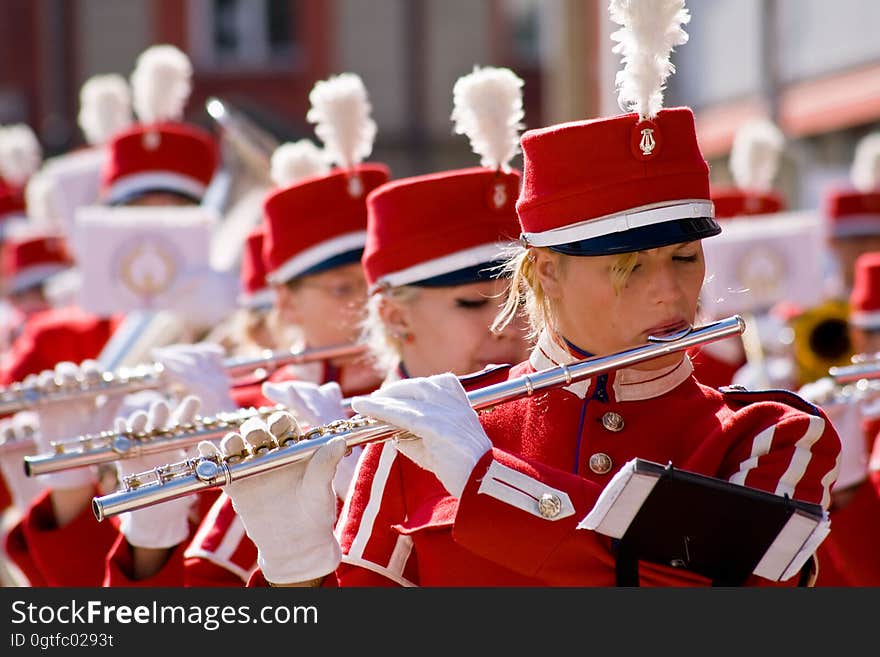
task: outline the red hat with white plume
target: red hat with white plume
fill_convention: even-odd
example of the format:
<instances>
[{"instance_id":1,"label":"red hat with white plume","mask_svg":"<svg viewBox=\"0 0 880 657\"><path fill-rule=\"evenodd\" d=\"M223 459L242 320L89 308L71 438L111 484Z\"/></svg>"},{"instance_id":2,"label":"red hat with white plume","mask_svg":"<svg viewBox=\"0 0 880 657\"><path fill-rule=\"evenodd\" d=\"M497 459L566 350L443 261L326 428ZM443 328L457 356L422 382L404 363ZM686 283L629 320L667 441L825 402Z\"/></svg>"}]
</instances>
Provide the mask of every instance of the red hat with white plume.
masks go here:
<instances>
[{"instance_id":1,"label":"red hat with white plume","mask_svg":"<svg viewBox=\"0 0 880 657\"><path fill-rule=\"evenodd\" d=\"M28 182L25 192L29 219L48 230L68 234L73 230L76 208L96 203L100 195L101 175L109 152L105 145L111 137L129 128L133 121L131 94L126 79L117 73L93 75L80 87L78 124L89 147L75 149L48 159Z\"/></svg>"},{"instance_id":2,"label":"red hat with white plume","mask_svg":"<svg viewBox=\"0 0 880 657\"><path fill-rule=\"evenodd\" d=\"M262 226L256 226L246 237L242 254L240 269L241 292L239 302L243 306L251 308L258 308L270 306L274 298L271 288L267 285L265 263L263 255L264 233Z\"/></svg>"},{"instance_id":3,"label":"red hat with white plume","mask_svg":"<svg viewBox=\"0 0 880 657\"><path fill-rule=\"evenodd\" d=\"M724 218L780 212L785 208L784 198L771 187L778 171L785 142L783 134L775 124L765 118L746 123L736 132L729 159L729 164L735 185L711 188L717 218Z\"/></svg>"},{"instance_id":4,"label":"red hat with white plume","mask_svg":"<svg viewBox=\"0 0 880 657\"><path fill-rule=\"evenodd\" d=\"M195 202L200 202L219 164L219 150L214 137L203 129L183 122L184 108L191 91L192 66L187 56L173 45L156 45L147 49L139 56L131 78L132 103L139 123L130 129L118 134L109 142L110 156L104 169L102 182L104 202L111 205L125 203L148 193L163 192L176 194Z\"/></svg>"},{"instance_id":5,"label":"red hat with white plume","mask_svg":"<svg viewBox=\"0 0 880 657\"><path fill-rule=\"evenodd\" d=\"M22 190L30 178L41 166L43 157L42 148L36 135L29 125L21 123L0 127L0 176L10 188Z\"/></svg>"},{"instance_id":6,"label":"red hat with white plume","mask_svg":"<svg viewBox=\"0 0 880 657\"><path fill-rule=\"evenodd\" d=\"M74 263L64 240L57 235L35 234L24 234L5 240L2 246L2 260L5 291L12 294L19 293L44 282L52 276L70 268Z\"/></svg>"},{"instance_id":7,"label":"red hat with white plume","mask_svg":"<svg viewBox=\"0 0 880 657\"><path fill-rule=\"evenodd\" d=\"M306 119L316 125L315 132L323 144L323 152L307 140L279 147L273 157L272 168L275 181L281 188L269 194L264 204L265 233L264 252L269 284L282 284L299 277L359 261L366 238L366 199L368 192L389 180L389 168L382 164L366 164L362 161L371 154L377 127L371 116L371 107L363 80L356 74L344 73L316 83L309 95L311 106Z\"/></svg>"},{"instance_id":8,"label":"red hat with white plume","mask_svg":"<svg viewBox=\"0 0 880 657\"><path fill-rule=\"evenodd\" d=\"M598 255L629 252L705 238L720 233L710 196L708 167L697 142L693 113L688 107L662 109L664 85L674 68L669 58L674 47L687 42L688 35L682 28L691 18L682 0L611 0L610 17L622 27L611 36L617 43L613 51L622 55L624 67L617 75L619 105L630 112L616 117L566 123L524 133L521 141L524 157L523 190L517 203L523 243L573 255Z\"/></svg>"},{"instance_id":9,"label":"red hat with white plume","mask_svg":"<svg viewBox=\"0 0 880 657\"><path fill-rule=\"evenodd\" d=\"M6 232L11 225L27 221L27 200L25 193L27 183L41 167L43 155L42 148L34 132L27 124L19 123L0 127L0 237Z\"/></svg>"},{"instance_id":10,"label":"red hat with white plume","mask_svg":"<svg viewBox=\"0 0 880 657\"><path fill-rule=\"evenodd\" d=\"M118 73L93 75L81 87L79 97L79 109L77 121L87 143L91 145L103 145L113 136L129 127L133 121L131 90L125 78Z\"/></svg>"},{"instance_id":11,"label":"red hat with white plume","mask_svg":"<svg viewBox=\"0 0 880 657\"><path fill-rule=\"evenodd\" d=\"M880 131L868 135L860 140L856 147L850 174L851 187L833 189L826 195L824 205L824 214L829 235L833 237L852 237L880 234Z\"/></svg>"},{"instance_id":12,"label":"red hat with white plume","mask_svg":"<svg viewBox=\"0 0 880 657\"><path fill-rule=\"evenodd\" d=\"M522 80L507 68L480 67L458 79L454 86L452 118L456 133L468 136L473 152L480 156L481 166L401 179L388 183L371 193L368 199L368 238L362 261L368 284L373 290L404 285L445 286L468 283L499 275L497 265L504 261L506 250L516 241L519 230L514 203L519 190L520 174L509 166L517 152L523 115Z\"/></svg>"}]
</instances>

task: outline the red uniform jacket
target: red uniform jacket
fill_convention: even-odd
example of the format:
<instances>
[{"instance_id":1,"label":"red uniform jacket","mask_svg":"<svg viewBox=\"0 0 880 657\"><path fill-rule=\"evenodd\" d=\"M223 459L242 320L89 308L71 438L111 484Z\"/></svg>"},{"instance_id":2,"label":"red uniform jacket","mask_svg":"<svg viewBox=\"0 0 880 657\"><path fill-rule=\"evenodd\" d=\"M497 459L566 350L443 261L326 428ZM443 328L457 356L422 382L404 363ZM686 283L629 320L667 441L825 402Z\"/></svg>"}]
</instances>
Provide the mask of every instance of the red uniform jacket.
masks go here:
<instances>
[{"instance_id":1,"label":"red uniform jacket","mask_svg":"<svg viewBox=\"0 0 880 657\"><path fill-rule=\"evenodd\" d=\"M0 368L0 386L23 380L27 375L54 368L58 362L67 361L78 363L84 360L97 358L120 321L120 317L105 318L89 314L74 306L55 308L33 314L23 332L15 341Z\"/></svg>"},{"instance_id":2,"label":"red uniform jacket","mask_svg":"<svg viewBox=\"0 0 880 657\"><path fill-rule=\"evenodd\" d=\"M605 485L623 464L636 456L769 491L828 506L840 447L839 438L823 412L790 393L723 393L696 382L689 358L660 373L625 370L497 406L480 417L494 448L476 464L460 501L450 496L435 477L399 454L391 442L368 444L359 463L353 490L337 524L344 558L336 573L338 585L504 586L615 586L615 558L610 537L575 527L592 508ZM575 360L544 334L528 361L509 370L510 377ZM708 585L704 577L672 568L642 563L640 571L642 585ZM561 501L561 512L553 518L542 517L535 502L547 493ZM774 584L753 576L748 584ZM609 422L611 412L618 413L623 422Z\"/></svg>"},{"instance_id":3,"label":"red uniform jacket","mask_svg":"<svg viewBox=\"0 0 880 657\"><path fill-rule=\"evenodd\" d=\"M27 375L53 368L60 361L80 362L87 359L97 358L120 321L120 317L104 318L88 314L76 307L64 307L38 312L30 317L24 329L3 359L0 369L0 386L23 380ZM5 540L8 555L35 585L70 585L67 572L59 572L49 564L58 548L52 546L56 540L63 546L70 539L72 546L87 540L78 533L95 522L90 510L86 508L80 520L65 528L56 528L50 503L44 495L32 504L28 514L10 530ZM78 582L90 580L92 570L86 567L71 575ZM107 525L94 538L96 546L106 539L105 531L111 526ZM71 568L67 561L63 567ZM45 566L48 570L40 572Z\"/></svg>"},{"instance_id":4,"label":"red uniform jacket","mask_svg":"<svg viewBox=\"0 0 880 657\"><path fill-rule=\"evenodd\" d=\"M14 526L5 538L5 545L8 556L28 579L32 586L62 586L93 587L102 586L105 556L118 535L118 523L112 519L99 523L87 506L73 521L63 527L58 527L49 498L50 491L46 491L37 498L24 515L21 521Z\"/></svg>"},{"instance_id":5,"label":"red uniform jacket","mask_svg":"<svg viewBox=\"0 0 880 657\"><path fill-rule=\"evenodd\" d=\"M709 387L718 388L731 385L735 374L746 362L745 356L730 354L711 349L715 344L711 344L692 349L688 352L693 364L695 378L701 383Z\"/></svg>"},{"instance_id":6,"label":"red uniform jacket","mask_svg":"<svg viewBox=\"0 0 880 657\"><path fill-rule=\"evenodd\" d=\"M819 571L815 586L880 586L880 513L880 478L877 471L872 471L870 465L880 461L880 442L876 438L880 429L880 418L875 415L866 417L863 424L868 454L874 444L874 457L869 461L866 479L855 486L851 499L842 507L838 508L833 505L830 510L832 531L819 547Z\"/></svg>"}]
</instances>

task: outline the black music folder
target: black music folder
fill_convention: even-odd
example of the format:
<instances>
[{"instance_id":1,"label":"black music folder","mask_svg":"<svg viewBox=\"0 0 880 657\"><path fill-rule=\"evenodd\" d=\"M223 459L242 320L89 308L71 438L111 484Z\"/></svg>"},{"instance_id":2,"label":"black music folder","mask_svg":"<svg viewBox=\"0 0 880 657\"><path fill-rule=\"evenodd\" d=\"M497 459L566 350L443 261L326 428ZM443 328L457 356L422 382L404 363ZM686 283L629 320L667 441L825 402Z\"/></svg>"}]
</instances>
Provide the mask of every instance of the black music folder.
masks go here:
<instances>
[{"instance_id":1,"label":"black music folder","mask_svg":"<svg viewBox=\"0 0 880 657\"><path fill-rule=\"evenodd\" d=\"M619 585L638 585L637 561L647 561L691 570L709 578L717 585L739 585L752 573L774 581L784 581L798 573L830 531L830 521L823 507L715 478L636 458L625 464L603 491L594 507L577 527L593 530L616 539ZM622 567L635 569L635 575L620 572Z\"/></svg>"}]
</instances>

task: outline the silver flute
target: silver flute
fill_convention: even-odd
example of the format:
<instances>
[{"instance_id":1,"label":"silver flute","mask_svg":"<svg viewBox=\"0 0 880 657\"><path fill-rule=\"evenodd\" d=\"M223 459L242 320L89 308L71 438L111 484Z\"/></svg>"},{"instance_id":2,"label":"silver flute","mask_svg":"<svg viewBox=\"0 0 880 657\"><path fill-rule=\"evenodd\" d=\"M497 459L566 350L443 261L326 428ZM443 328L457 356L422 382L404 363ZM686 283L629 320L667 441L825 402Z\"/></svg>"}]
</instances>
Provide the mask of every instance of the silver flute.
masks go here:
<instances>
[{"instance_id":1,"label":"silver flute","mask_svg":"<svg viewBox=\"0 0 880 657\"><path fill-rule=\"evenodd\" d=\"M119 369L114 372L93 372L73 382L64 382L56 379L40 384L19 382L0 388L0 416L14 413L48 403L93 397L103 394L126 394L163 387L163 367L160 362ZM264 376L275 369L288 365L347 358L366 354L366 344L350 344L330 347L301 350L267 350L258 356L246 358L226 358L223 364L226 373L233 379L254 375Z\"/></svg>"},{"instance_id":2,"label":"silver flute","mask_svg":"<svg viewBox=\"0 0 880 657\"><path fill-rule=\"evenodd\" d=\"M366 417L357 415L347 420L338 420L300 434L296 428L276 438L276 442L246 455L222 456L218 455L202 456L173 463L125 478L119 490L92 499L93 512L99 521L126 512L150 506L257 475L310 458L316 450L337 436L343 436L348 448L391 439L413 437L403 429ZM745 330L745 323L739 315L735 315L724 319L664 336L649 336L647 344L611 355L591 358L539 371L468 392L467 397L473 409L481 411L502 403L529 396L541 391L569 384L739 334Z\"/></svg>"},{"instance_id":3,"label":"silver flute","mask_svg":"<svg viewBox=\"0 0 880 657\"><path fill-rule=\"evenodd\" d=\"M214 440L222 438L228 432L237 430L248 419L255 417L266 419L275 411L284 410L283 406L266 406L219 413L214 416L196 417L191 422L142 432L126 431L120 432L109 430L94 434L89 434L67 441L51 442L52 452L24 456L24 467L27 476L37 476L71 469L96 465L178 449L184 449L197 444L203 440Z\"/></svg>"}]
</instances>

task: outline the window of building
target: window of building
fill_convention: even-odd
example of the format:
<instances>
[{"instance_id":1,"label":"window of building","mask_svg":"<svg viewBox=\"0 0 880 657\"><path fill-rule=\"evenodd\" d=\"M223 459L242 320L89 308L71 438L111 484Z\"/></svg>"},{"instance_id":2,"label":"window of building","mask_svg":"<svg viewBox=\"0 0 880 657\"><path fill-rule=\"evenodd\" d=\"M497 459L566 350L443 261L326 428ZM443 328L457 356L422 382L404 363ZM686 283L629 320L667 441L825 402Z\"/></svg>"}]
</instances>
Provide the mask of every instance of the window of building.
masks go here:
<instances>
[{"instance_id":1,"label":"window of building","mask_svg":"<svg viewBox=\"0 0 880 657\"><path fill-rule=\"evenodd\" d=\"M294 0L190 0L189 24L193 55L196 65L203 70L213 70L234 71L279 68L289 69L296 64L300 54L297 31L298 3Z\"/></svg>"}]
</instances>

